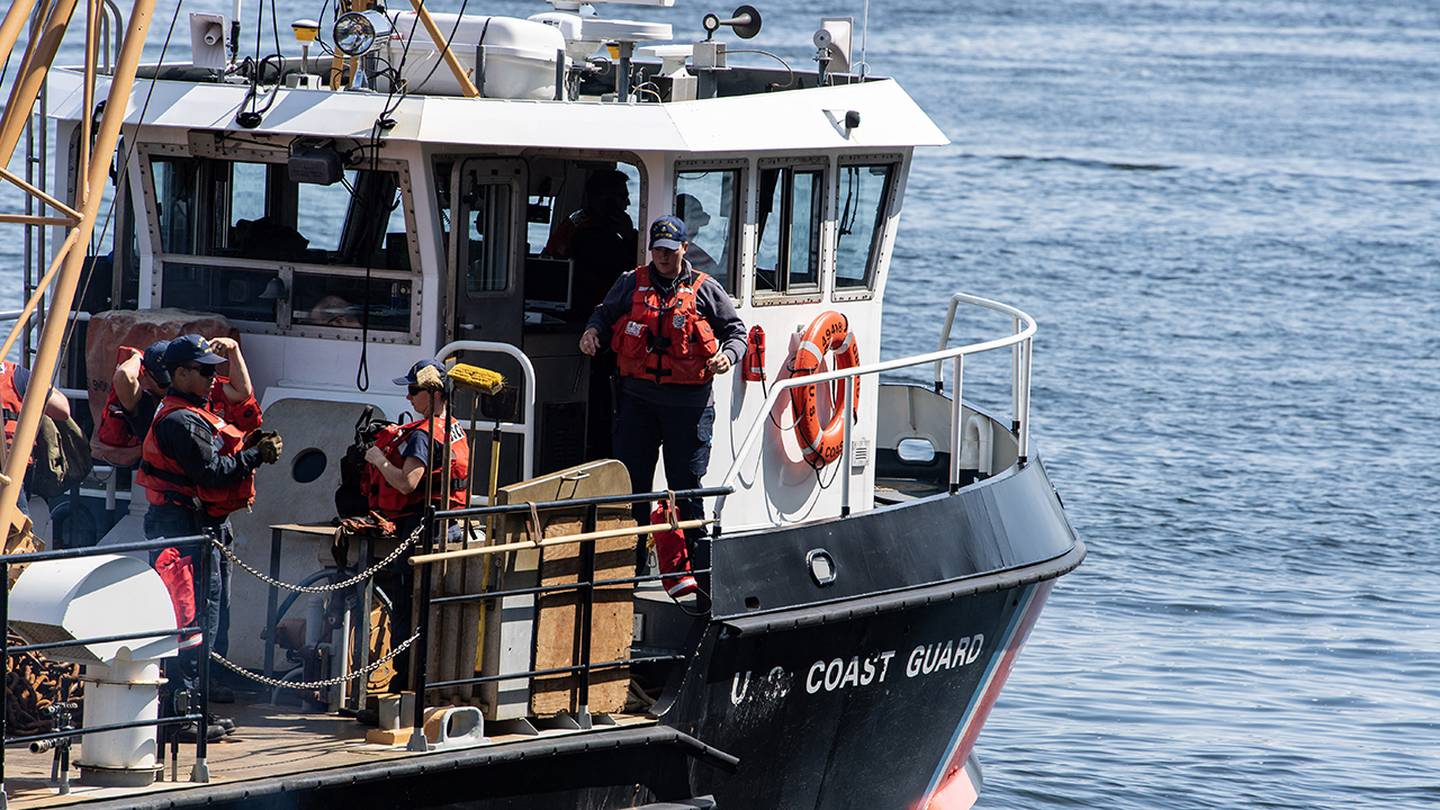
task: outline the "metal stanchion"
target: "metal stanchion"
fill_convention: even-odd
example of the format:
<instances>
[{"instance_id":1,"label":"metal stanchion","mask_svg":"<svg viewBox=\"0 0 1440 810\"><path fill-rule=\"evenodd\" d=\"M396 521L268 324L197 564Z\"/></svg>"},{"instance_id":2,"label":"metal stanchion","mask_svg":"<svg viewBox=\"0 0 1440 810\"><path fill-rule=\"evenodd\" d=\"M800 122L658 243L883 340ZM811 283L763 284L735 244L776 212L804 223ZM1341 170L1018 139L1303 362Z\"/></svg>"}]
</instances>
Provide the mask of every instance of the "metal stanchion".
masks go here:
<instances>
[{"instance_id":1,"label":"metal stanchion","mask_svg":"<svg viewBox=\"0 0 1440 810\"><path fill-rule=\"evenodd\" d=\"M0 578L5 582L6 592L3 599L0 599L0 667L8 668L8 632L9 564L0 556ZM5 705L0 705L0 810L8 807L8 798L5 788L5 774L4 741L7 735L8 719Z\"/></svg>"},{"instance_id":2,"label":"metal stanchion","mask_svg":"<svg viewBox=\"0 0 1440 810\"><path fill-rule=\"evenodd\" d=\"M417 636L412 657L415 674L413 689L415 696L415 704L412 735L407 746L408 750L415 752L429 751L429 747L424 731L428 649L428 625L431 591L431 570L427 567L418 567L416 575L419 579L419 597L415 631ZM434 504L431 500L425 507L423 533L426 553L433 553L436 543L436 525Z\"/></svg>"},{"instance_id":3,"label":"metal stanchion","mask_svg":"<svg viewBox=\"0 0 1440 810\"><path fill-rule=\"evenodd\" d=\"M198 669L199 701L196 742L196 760L192 770L190 781L194 783L209 783L209 776L207 760L208 743L209 666L213 638L210 629L212 613L219 605L212 606L208 597L210 589L210 575L213 553L212 543L208 541L199 546L199 581L202 585L203 610L200 614L203 618Z\"/></svg>"},{"instance_id":4,"label":"metal stanchion","mask_svg":"<svg viewBox=\"0 0 1440 810\"><path fill-rule=\"evenodd\" d=\"M591 729L592 721L589 706L591 649L591 629L594 599L594 587L583 587L577 593L576 621L578 637L578 702L576 720L582 730ZM595 540L589 540L581 543L577 550L579 555L579 567L578 582L593 583L595 578ZM598 506L592 504L586 508L582 532L595 532L598 524Z\"/></svg>"}]
</instances>

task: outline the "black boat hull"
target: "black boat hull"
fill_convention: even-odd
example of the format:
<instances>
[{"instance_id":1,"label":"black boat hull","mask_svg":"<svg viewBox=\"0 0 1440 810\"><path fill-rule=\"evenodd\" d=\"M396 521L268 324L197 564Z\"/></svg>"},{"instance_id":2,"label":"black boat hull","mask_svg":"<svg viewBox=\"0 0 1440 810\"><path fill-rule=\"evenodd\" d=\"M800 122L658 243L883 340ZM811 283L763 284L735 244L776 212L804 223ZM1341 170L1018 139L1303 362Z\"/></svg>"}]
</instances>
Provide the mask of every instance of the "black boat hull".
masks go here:
<instances>
[{"instance_id":1,"label":"black boat hull","mask_svg":"<svg viewBox=\"0 0 1440 810\"><path fill-rule=\"evenodd\" d=\"M1085 555L1039 462L1034 461L962 490L817 524L717 538L713 545L713 618L700 627L689 659L655 708L661 724L432 754L356 767L126 799L127 807L386 807L503 809L680 807L761 808L876 808L962 810L974 802L980 781L971 757L977 736L1057 578L1079 565ZM816 574L815 551L823 550L833 580Z\"/></svg>"}]
</instances>

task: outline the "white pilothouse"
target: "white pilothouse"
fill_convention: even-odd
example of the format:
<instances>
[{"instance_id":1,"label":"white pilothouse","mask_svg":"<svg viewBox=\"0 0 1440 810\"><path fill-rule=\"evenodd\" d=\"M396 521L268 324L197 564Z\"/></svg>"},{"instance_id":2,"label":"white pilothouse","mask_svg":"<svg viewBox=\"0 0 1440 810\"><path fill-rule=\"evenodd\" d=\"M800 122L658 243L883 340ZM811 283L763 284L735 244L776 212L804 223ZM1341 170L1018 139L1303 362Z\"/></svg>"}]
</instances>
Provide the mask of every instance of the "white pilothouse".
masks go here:
<instances>
[{"instance_id":1,"label":"white pilothouse","mask_svg":"<svg viewBox=\"0 0 1440 810\"><path fill-rule=\"evenodd\" d=\"M616 275L646 260L639 233L658 214L686 220L694 259L728 291L744 323L764 333L750 365L717 380L708 487L732 491L706 503L713 520L713 609L662 650L691 663L659 673L671 682L651 713L698 745L740 749L738 778L697 772L678 790L643 772L614 778L647 786L652 796L712 794L726 806L840 805L857 795L934 807L966 807L979 781L970 753L981 723L1053 581L1083 557L1038 463L1028 459L1030 318L1015 308L959 293L950 298L937 353L882 362L879 349L883 297L914 149L949 142L898 83L853 69L852 22L827 18L813 37L815 61L803 66L743 66L728 40L757 34L761 12L746 5L724 20L707 14L695 42L663 23L615 19L560 2L528 19L373 8L359 2L336 19L323 55L316 21L294 21L295 52L237 61L233 15L191 14L192 60L141 68L125 114L117 177L114 249L96 265L112 310L146 312L178 324L197 312L239 335L268 427L285 435L287 459L259 473L255 508L235 515L235 555L291 583L316 571L315 546L281 542L277 526L330 521L343 457L365 405L396 419L407 403L387 382L421 356L465 360L501 371L519 392L520 408L507 419L462 414L477 447L494 429L504 436L497 478L514 491L596 461L609 408L576 344L593 306ZM895 726L930 746L905 765L918 775L904 785L857 787L836 763L865 757L822 701L847 700L846 660L861 678L904 646L893 692L949 677L967 697L947 716ZM74 191L92 101L83 70L52 70L46 92L56 140L55 186ZM228 660L272 677L275 611L258 611L274 591L258 578L236 575ZM1004 422L959 402L964 356L997 348L1012 353L1013 414ZM510 673L522 690L544 656L537 636L506 634L523 663L481 662L483 640L447 663L450 678ZM859 356L802 368L795 361L807 327L839 320ZM102 399L109 369L94 364L130 316L90 315L91 366L65 372ZM817 419L834 443L819 462L796 427L807 374L819 383ZM945 345L958 306L990 313L997 338L962 348ZM770 673L770 704L748 709L741 674ZM934 375L934 387L882 383L878 373L912 366ZM765 762L821 774L813 785L779 784ZM106 544L144 539L133 520L110 531ZM877 718L900 718L891 700L867 697ZM853 408L836 408L831 393L854 384ZM682 614L642 606L638 611L657 624ZM518 715L486 707L486 719L526 720L523 697ZM598 237L576 241L576 230L603 218ZM612 209L598 215L601 181L609 184ZM793 733L827 742L796 747ZM490 459L476 453L481 481Z\"/></svg>"}]
</instances>

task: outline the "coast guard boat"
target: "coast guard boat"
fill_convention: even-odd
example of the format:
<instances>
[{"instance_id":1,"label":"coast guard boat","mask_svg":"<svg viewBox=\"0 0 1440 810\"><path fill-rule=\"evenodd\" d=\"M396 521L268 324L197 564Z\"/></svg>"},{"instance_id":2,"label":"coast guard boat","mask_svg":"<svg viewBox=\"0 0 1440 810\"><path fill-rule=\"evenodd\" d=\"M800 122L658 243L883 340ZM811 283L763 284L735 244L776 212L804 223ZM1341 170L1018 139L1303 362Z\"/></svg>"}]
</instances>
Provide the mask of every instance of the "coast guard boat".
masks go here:
<instances>
[{"instance_id":1,"label":"coast guard boat","mask_svg":"<svg viewBox=\"0 0 1440 810\"><path fill-rule=\"evenodd\" d=\"M259 472L254 508L234 516L234 548L189 547L235 566L228 650L205 649L239 692L236 736L167 750L156 734L155 668L179 634L155 599L139 518L146 501L124 465L98 447L96 473L73 494L29 510L52 550L16 556L6 615L27 649L87 666L84 726L7 735L2 787L13 806L357 806L476 807L969 808L981 789L976 740L1054 584L1086 555L1030 442L1032 318L1010 305L936 286L933 353L881 358L881 311L915 149L948 141L897 82L870 74L853 50L851 19L819 20L812 63L754 65L759 9L705 15L692 32L559 1L528 19L349 3L284 31L244 32L260 49L242 56L240 12L176 14L160 64L139 64L154 4L91 1L87 66L46 69L75 0L18 0L0 30L6 53L27 24L37 33L12 89L0 140L7 159L28 129L27 192L25 229L27 310L9 314L37 379L57 378L87 424L107 395L116 349L139 336L203 329L239 338L267 425L285 436L285 458ZM715 382L712 460L701 491L706 515L691 552L703 599L671 601L658 574L634 577L635 546L678 519L637 530L624 468L593 453L611 405L576 346L593 300L599 254L629 269L647 258L626 230L673 212L688 222L694 259L723 284L753 335L745 364ZM503 393L454 391L454 420L474 447L470 509L434 514L416 535L336 557L329 529L346 454L370 414L398 420L407 404L389 379L423 356L482 365L504 375ZM408 562L419 572L415 635L391 639L375 572ZM991 413L962 400L967 358L990 351L1008 356L1008 413ZM612 188L609 242L556 247L595 218L600 177ZM11 459L0 500L12 524L23 459ZM38 407L26 399L13 457L28 455ZM56 793L70 766L47 753L76 743L80 780ZM984 342L951 344L955 318L990 331ZM52 306L42 325L27 323L43 292ZM383 674L407 646L411 672ZM464 523L463 541L445 541L447 523Z\"/></svg>"}]
</instances>

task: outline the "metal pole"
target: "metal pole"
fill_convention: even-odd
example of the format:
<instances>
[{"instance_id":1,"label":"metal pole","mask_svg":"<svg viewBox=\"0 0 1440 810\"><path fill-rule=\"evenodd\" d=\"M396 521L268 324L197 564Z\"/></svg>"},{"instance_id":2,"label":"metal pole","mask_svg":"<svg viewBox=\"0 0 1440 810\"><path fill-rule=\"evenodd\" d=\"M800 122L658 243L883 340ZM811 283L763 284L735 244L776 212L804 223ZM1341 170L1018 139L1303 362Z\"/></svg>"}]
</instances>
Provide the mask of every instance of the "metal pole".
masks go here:
<instances>
[{"instance_id":1,"label":"metal pole","mask_svg":"<svg viewBox=\"0 0 1440 810\"><path fill-rule=\"evenodd\" d=\"M419 580L419 593L417 617L415 631L418 635L412 653L415 675L413 687L415 698L412 734L407 747L411 752L424 752L430 750L424 731L428 649L428 621L430 609L431 585L431 571L426 567L417 567L416 574ZM423 530L425 552L433 552L436 540L436 525L433 502L428 502L425 508Z\"/></svg>"},{"instance_id":2,"label":"metal pole","mask_svg":"<svg viewBox=\"0 0 1440 810\"><path fill-rule=\"evenodd\" d=\"M1028 453L1030 426L1030 396L1032 351L1033 337L1024 341L1022 362L1023 370L1023 386L1021 390L1021 407L1017 418L1020 420L1018 435L1018 463L1024 465L1028 459Z\"/></svg>"},{"instance_id":3,"label":"metal pole","mask_svg":"<svg viewBox=\"0 0 1440 810\"><path fill-rule=\"evenodd\" d=\"M582 730L588 730L593 726L589 708L590 682L591 644L594 595L594 587L586 587L577 592L577 612L578 652L577 659L578 701L576 721ZM595 540L590 540L581 544L579 550L579 582L593 583L595 576ZM595 532L598 522L598 505L587 506L582 528L586 532Z\"/></svg>"},{"instance_id":4,"label":"metal pole","mask_svg":"<svg viewBox=\"0 0 1440 810\"><path fill-rule=\"evenodd\" d=\"M91 140L93 121L95 82L95 75L97 64L98 15L99 11L98 0L87 0L86 30L84 64L85 68L82 99L82 111L77 178L88 178L88 167L91 160ZM84 199L89 189L77 189L77 198Z\"/></svg>"},{"instance_id":5,"label":"metal pole","mask_svg":"<svg viewBox=\"0 0 1440 810\"><path fill-rule=\"evenodd\" d=\"M841 459L842 466L839 472L841 479L841 517L849 516L851 512L851 494L852 484L851 480L852 436L852 415L858 403L854 402L855 396L855 387L851 383L852 378L846 377L843 382L845 388L839 390L849 389L849 395L842 410L842 433L843 449Z\"/></svg>"},{"instance_id":6,"label":"metal pole","mask_svg":"<svg viewBox=\"0 0 1440 810\"><path fill-rule=\"evenodd\" d=\"M7 12L3 23L0 23L0 61L3 61L10 56L12 50L17 41L21 30L36 5L36 0L15 0Z\"/></svg>"},{"instance_id":7,"label":"metal pole","mask_svg":"<svg viewBox=\"0 0 1440 810\"><path fill-rule=\"evenodd\" d=\"M4 581L6 589L3 599L0 599L0 667L8 668L8 609L9 587L9 563L0 555L0 576ZM7 716L8 700L5 705L0 705L0 810L8 806L8 798L5 788L5 772L4 745L8 727Z\"/></svg>"},{"instance_id":8,"label":"metal pole","mask_svg":"<svg viewBox=\"0 0 1440 810\"><path fill-rule=\"evenodd\" d=\"M219 604L211 605L209 598L212 557L212 544L208 541L201 544L198 550L201 591L197 596L203 596L203 608L196 613L203 618L198 667L198 713L196 743L196 757L190 778L191 783L209 783L209 777L207 761L209 716L208 712L210 656L213 642L211 631L211 612L220 608ZM215 575L219 576L218 569Z\"/></svg>"},{"instance_id":9,"label":"metal pole","mask_svg":"<svg viewBox=\"0 0 1440 810\"><path fill-rule=\"evenodd\" d=\"M478 97L480 93L468 76L449 47L449 40L440 30L425 7L424 0L411 0L412 7L435 45L441 49L441 55L460 87L463 95L470 98Z\"/></svg>"},{"instance_id":10,"label":"metal pole","mask_svg":"<svg viewBox=\"0 0 1440 810\"><path fill-rule=\"evenodd\" d=\"M964 355L957 355L952 360L953 376L953 395L950 431L949 488L952 494L958 491L960 483L961 446L963 439L963 409L962 400Z\"/></svg>"},{"instance_id":11,"label":"metal pole","mask_svg":"<svg viewBox=\"0 0 1440 810\"><path fill-rule=\"evenodd\" d=\"M55 0L43 27L36 39L32 41L23 60L5 106L6 116L0 124L0 165L8 165L18 144L26 118L30 115L78 0Z\"/></svg>"},{"instance_id":12,"label":"metal pole","mask_svg":"<svg viewBox=\"0 0 1440 810\"><path fill-rule=\"evenodd\" d=\"M93 189L95 193L86 194L81 211L83 219L76 229L78 237L69 250L51 301L51 314L44 323L39 349L32 370L33 383L28 390L15 433L12 451L4 466L4 478L0 478L0 530L8 530L16 515L16 502L49 389L48 382L53 379L59 352L85 259L84 251L78 248L89 241L103 197L100 192L108 176L109 163L105 161L90 164L88 182L82 187ZM121 57L110 90L95 146L95 152L108 155L114 153L134 82L134 78L151 19L154 0L134 0ZM9 123L12 115L29 114L30 105L26 104L23 110L8 109L5 123ZM0 163L6 162L13 148L0 143ZM56 0L64 4L72 0Z\"/></svg>"},{"instance_id":13,"label":"metal pole","mask_svg":"<svg viewBox=\"0 0 1440 810\"><path fill-rule=\"evenodd\" d=\"M1015 435L1015 440L1020 441L1020 342L1009 348L1009 415L1009 432ZM1011 319L1015 325L1015 333L1020 333L1020 319Z\"/></svg>"}]
</instances>

